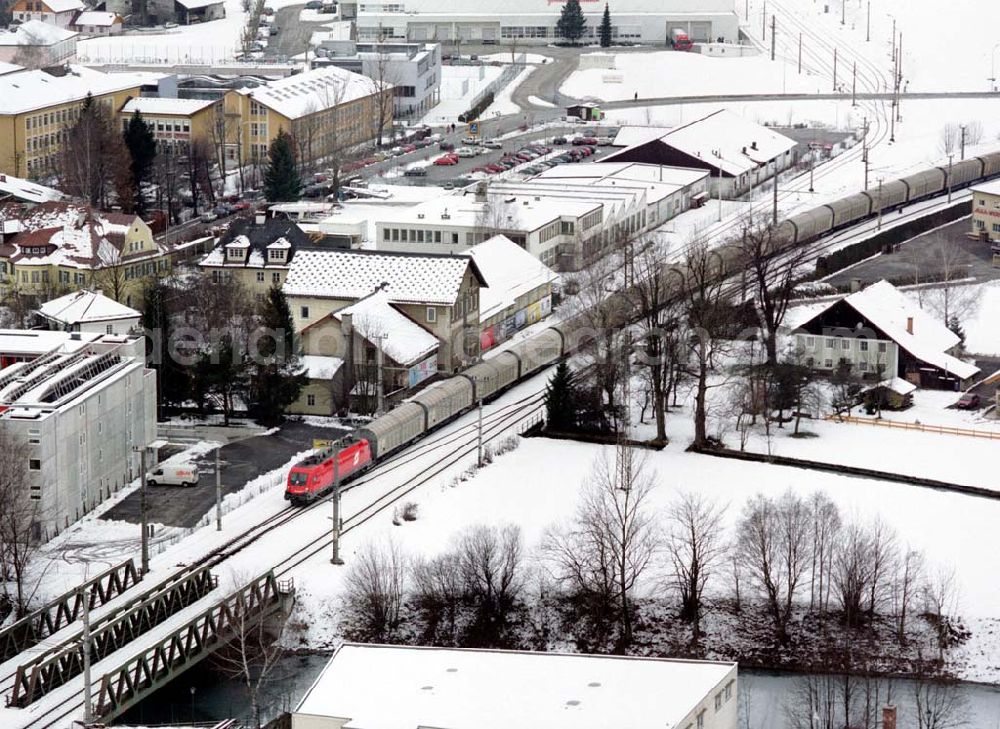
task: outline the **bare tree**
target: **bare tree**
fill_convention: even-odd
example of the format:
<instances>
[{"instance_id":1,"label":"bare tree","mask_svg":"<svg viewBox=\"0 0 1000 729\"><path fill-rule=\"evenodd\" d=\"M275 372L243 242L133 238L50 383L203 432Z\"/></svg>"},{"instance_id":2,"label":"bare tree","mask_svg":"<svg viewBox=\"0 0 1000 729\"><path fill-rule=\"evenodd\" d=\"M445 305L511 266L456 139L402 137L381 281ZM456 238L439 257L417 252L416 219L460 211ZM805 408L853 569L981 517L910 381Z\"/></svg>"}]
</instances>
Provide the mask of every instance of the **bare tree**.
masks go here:
<instances>
[{"instance_id":1,"label":"bare tree","mask_svg":"<svg viewBox=\"0 0 1000 729\"><path fill-rule=\"evenodd\" d=\"M700 638L700 621L703 590L718 568L726 547L722 525L725 507L708 499L704 495L688 492L679 495L668 508L666 550L670 560L669 584L679 593L681 604L681 618L692 625L692 643L696 644Z\"/></svg>"},{"instance_id":2,"label":"bare tree","mask_svg":"<svg viewBox=\"0 0 1000 729\"><path fill-rule=\"evenodd\" d=\"M522 571L523 547L520 527L512 524L500 528L482 525L470 528L461 535L457 543L456 556L459 563L466 595L475 608L475 620L470 637L472 644L486 646L503 644L507 638L506 633L511 616L520 598L524 585Z\"/></svg>"},{"instance_id":3,"label":"bare tree","mask_svg":"<svg viewBox=\"0 0 1000 729\"><path fill-rule=\"evenodd\" d=\"M88 95L83 104L78 119L65 130L65 138L57 160L58 174L64 191L73 196L85 198L93 207L106 208L116 179L121 179L121 169L130 169L131 164L128 150L124 143L119 124L115 119L110 107Z\"/></svg>"},{"instance_id":4,"label":"bare tree","mask_svg":"<svg viewBox=\"0 0 1000 729\"><path fill-rule=\"evenodd\" d=\"M374 57L368 67L366 74L370 79L369 85L371 94L374 98L374 106L373 113L370 118L374 140L377 147L382 147L387 125L391 129L394 113L394 97L395 67L391 55L386 49L380 32L375 46Z\"/></svg>"},{"instance_id":5,"label":"bare tree","mask_svg":"<svg viewBox=\"0 0 1000 729\"><path fill-rule=\"evenodd\" d=\"M671 270L683 292L689 329L687 342L688 370L695 380L695 400L694 417L695 433L693 447L709 446L710 441L707 430L707 400L709 389L726 383L709 383L709 374L728 345L728 337L732 336L735 324L732 310L724 299L722 259L710 249L704 239L697 237L688 246L683 267Z\"/></svg>"},{"instance_id":6,"label":"bare tree","mask_svg":"<svg viewBox=\"0 0 1000 729\"><path fill-rule=\"evenodd\" d=\"M871 535L865 527L857 523L847 523L841 534L834 562L834 570L832 575L845 622L850 627L856 627L864 613L863 606L867 590L872 580L872 555L873 549Z\"/></svg>"},{"instance_id":7,"label":"bare tree","mask_svg":"<svg viewBox=\"0 0 1000 729\"><path fill-rule=\"evenodd\" d=\"M943 154L947 155L951 155L955 150L959 135L959 127L954 123L949 122L942 127L940 134L940 139L939 146Z\"/></svg>"},{"instance_id":8,"label":"bare tree","mask_svg":"<svg viewBox=\"0 0 1000 729\"><path fill-rule=\"evenodd\" d=\"M775 234L777 221L759 220L757 222L747 221L736 247L739 261L743 268L747 294L753 301L761 329L767 355L767 363L772 366L778 364L778 332L784 321L796 284L810 253L804 245L779 254L780 246Z\"/></svg>"},{"instance_id":9,"label":"bare tree","mask_svg":"<svg viewBox=\"0 0 1000 729\"><path fill-rule=\"evenodd\" d=\"M632 312L639 320L641 348L639 354L640 362L645 365L645 374L649 383L656 428L656 440L666 442L666 413L674 369L672 365L678 349L676 339L672 334L677 331L677 312L668 303L666 274L663 268L663 251L655 241L641 239L635 242L640 251L632 257L633 281L626 294L632 303Z\"/></svg>"},{"instance_id":10,"label":"bare tree","mask_svg":"<svg viewBox=\"0 0 1000 729\"><path fill-rule=\"evenodd\" d=\"M28 611L28 605L37 587L30 584L29 574L37 553L40 536L40 502L30 496L28 473L29 446L21 439L12 434L9 429L0 429L0 575L3 588L4 601L14 610L16 618L23 617Z\"/></svg>"},{"instance_id":11,"label":"bare tree","mask_svg":"<svg viewBox=\"0 0 1000 729\"><path fill-rule=\"evenodd\" d=\"M278 675L281 659L286 654L279 638L284 629L284 623L279 627L277 635L273 634L272 622L263 619L251 604L252 595L248 590L235 605L232 616L233 640L213 655L213 662L219 672L225 676L240 683L245 691L250 707L252 726L258 729L262 726L262 702L269 684L279 682L285 678ZM251 581L247 576L234 575L234 583L238 590Z\"/></svg>"},{"instance_id":12,"label":"bare tree","mask_svg":"<svg viewBox=\"0 0 1000 729\"><path fill-rule=\"evenodd\" d=\"M922 675L912 683L912 697L917 720L916 729L950 729L968 725L968 707L959 685L955 682L932 676Z\"/></svg>"},{"instance_id":13,"label":"bare tree","mask_svg":"<svg viewBox=\"0 0 1000 729\"><path fill-rule=\"evenodd\" d=\"M841 519L838 507L825 493L818 491L813 493L809 499L812 535L810 578L810 609L818 608L821 615L826 611L831 591L834 556L837 552L838 537L841 527Z\"/></svg>"},{"instance_id":14,"label":"bare tree","mask_svg":"<svg viewBox=\"0 0 1000 729\"><path fill-rule=\"evenodd\" d=\"M98 260L93 275L94 285L100 288L104 294L121 303L125 302L127 294L128 280L127 270L128 266L125 261L120 248L109 241L103 241L98 252Z\"/></svg>"},{"instance_id":15,"label":"bare tree","mask_svg":"<svg viewBox=\"0 0 1000 729\"><path fill-rule=\"evenodd\" d=\"M811 560L810 523L808 505L792 492L787 492L775 501L759 494L746 503L737 531L738 547L741 563L764 597L775 628L776 637L784 645L789 639L788 626L795 597Z\"/></svg>"},{"instance_id":16,"label":"bare tree","mask_svg":"<svg viewBox=\"0 0 1000 729\"><path fill-rule=\"evenodd\" d=\"M401 612L406 584L407 562L398 544L391 540L384 543L368 543L359 550L345 577L344 608L351 632L362 640L383 643L392 641L396 636L401 620Z\"/></svg>"},{"instance_id":17,"label":"bare tree","mask_svg":"<svg viewBox=\"0 0 1000 729\"><path fill-rule=\"evenodd\" d=\"M615 621L618 629L617 650L624 651L632 642L633 612L632 596L634 588L653 560L658 544L648 500L655 483L655 475L648 471L644 459L636 454L631 446L621 443L617 447L614 461L604 454L595 460L590 477L584 484L582 497L573 521L563 528L551 532L546 541L545 550L558 580L574 595L583 598L597 620Z\"/></svg>"},{"instance_id":18,"label":"bare tree","mask_svg":"<svg viewBox=\"0 0 1000 729\"><path fill-rule=\"evenodd\" d=\"M428 642L435 644L455 645L457 641L457 623L458 613L463 597L463 581L459 563L453 554L447 553L431 559L418 559L413 566L414 599L423 616L425 624L425 637Z\"/></svg>"},{"instance_id":19,"label":"bare tree","mask_svg":"<svg viewBox=\"0 0 1000 729\"><path fill-rule=\"evenodd\" d=\"M938 661L943 664L945 651L951 644L950 620L956 611L958 602L958 589L954 567L942 567L932 574L927 575L922 587L923 609L936 631L938 654Z\"/></svg>"},{"instance_id":20,"label":"bare tree","mask_svg":"<svg viewBox=\"0 0 1000 729\"><path fill-rule=\"evenodd\" d=\"M897 639L901 645L905 645L907 641L907 632L908 618L916 597L919 586L923 578L924 560L922 553L912 549L907 549L899 561L893 585L893 608L897 621Z\"/></svg>"},{"instance_id":21,"label":"bare tree","mask_svg":"<svg viewBox=\"0 0 1000 729\"><path fill-rule=\"evenodd\" d=\"M934 286L922 290L918 289L921 305L926 307L948 327L953 327L954 323L962 321L975 312L979 304L977 288L962 283L969 276L970 268L969 258L960 242L940 235L932 246L929 266L933 267L937 281Z\"/></svg>"},{"instance_id":22,"label":"bare tree","mask_svg":"<svg viewBox=\"0 0 1000 729\"><path fill-rule=\"evenodd\" d=\"M975 120L966 123L966 143L972 147L981 143L983 139L984 131L983 125L981 121Z\"/></svg>"}]
</instances>

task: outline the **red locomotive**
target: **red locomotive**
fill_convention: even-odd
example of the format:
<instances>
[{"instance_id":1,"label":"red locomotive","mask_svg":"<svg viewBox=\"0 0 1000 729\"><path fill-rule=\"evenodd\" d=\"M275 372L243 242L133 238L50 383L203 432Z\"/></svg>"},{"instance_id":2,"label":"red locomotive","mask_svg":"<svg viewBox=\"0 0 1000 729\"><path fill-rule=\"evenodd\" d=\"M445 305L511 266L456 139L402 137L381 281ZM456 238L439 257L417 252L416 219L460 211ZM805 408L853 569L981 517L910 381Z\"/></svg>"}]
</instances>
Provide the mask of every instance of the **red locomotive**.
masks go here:
<instances>
[{"instance_id":1,"label":"red locomotive","mask_svg":"<svg viewBox=\"0 0 1000 729\"><path fill-rule=\"evenodd\" d=\"M285 496L293 505L301 505L311 502L331 490L336 479L342 484L367 468L372 462L371 448L367 439L348 436L304 459L291 468L288 477Z\"/></svg>"}]
</instances>

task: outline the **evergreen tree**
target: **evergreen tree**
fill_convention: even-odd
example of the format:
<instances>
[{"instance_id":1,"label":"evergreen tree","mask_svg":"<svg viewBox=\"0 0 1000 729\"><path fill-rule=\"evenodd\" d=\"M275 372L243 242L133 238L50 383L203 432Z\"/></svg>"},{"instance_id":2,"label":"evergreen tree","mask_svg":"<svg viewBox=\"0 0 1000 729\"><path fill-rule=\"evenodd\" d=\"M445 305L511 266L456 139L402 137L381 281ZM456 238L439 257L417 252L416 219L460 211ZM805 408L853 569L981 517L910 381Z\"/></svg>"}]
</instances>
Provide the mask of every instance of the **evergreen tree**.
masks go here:
<instances>
[{"instance_id":1,"label":"evergreen tree","mask_svg":"<svg viewBox=\"0 0 1000 729\"><path fill-rule=\"evenodd\" d=\"M294 158L293 142L290 135L282 129L271 143L268 154L268 161L264 178L264 190L266 198L269 202L279 202L298 201L302 185Z\"/></svg>"},{"instance_id":2,"label":"evergreen tree","mask_svg":"<svg viewBox=\"0 0 1000 729\"><path fill-rule=\"evenodd\" d=\"M583 35L586 29L586 20L583 15L580 3L580 0L567 0L562 9L560 17L557 22L556 31L558 36L572 43L576 43Z\"/></svg>"},{"instance_id":3,"label":"evergreen tree","mask_svg":"<svg viewBox=\"0 0 1000 729\"><path fill-rule=\"evenodd\" d=\"M153 279L145 286L143 294L144 304L142 323L147 339L147 358L157 375L157 401L160 408L166 403L177 403L188 399L189 382L186 371L174 358L171 353L171 339L173 335L173 327L170 306L170 288L162 281Z\"/></svg>"},{"instance_id":4,"label":"evergreen tree","mask_svg":"<svg viewBox=\"0 0 1000 729\"><path fill-rule=\"evenodd\" d=\"M947 322L947 326L960 340L960 346L964 349L966 338L966 334L963 327L957 316L952 315Z\"/></svg>"},{"instance_id":5,"label":"evergreen tree","mask_svg":"<svg viewBox=\"0 0 1000 729\"><path fill-rule=\"evenodd\" d=\"M128 123L123 135L125 143L130 153L131 159L131 176L136 189L135 196L135 212L141 216L146 213L146 201L142 191L143 184L151 181L154 162L157 154L156 145L151 125L146 123L139 112L135 111Z\"/></svg>"},{"instance_id":6,"label":"evergreen tree","mask_svg":"<svg viewBox=\"0 0 1000 729\"><path fill-rule=\"evenodd\" d=\"M602 19L599 30L600 46L604 48L611 47L612 33L611 19L609 9L609 5L606 3Z\"/></svg>"},{"instance_id":7,"label":"evergreen tree","mask_svg":"<svg viewBox=\"0 0 1000 729\"><path fill-rule=\"evenodd\" d=\"M250 407L253 414L261 424L272 425L278 423L287 407L297 399L306 381L304 373L300 372L299 360L296 354L296 340L291 311L286 298L280 286L273 286L261 304L259 314L265 336L258 337L256 348L252 353L253 365L250 387Z\"/></svg>"},{"instance_id":8,"label":"evergreen tree","mask_svg":"<svg viewBox=\"0 0 1000 729\"><path fill-rule=\"evenodd\" d=\"M574 377L567 364L563 361L559 363L554 374L547 385L545 393L545 400L547 415L547 427L555 431L569 431L574 429L576 425L576 411L577 395Z\"/></svg>"}]
</instances>

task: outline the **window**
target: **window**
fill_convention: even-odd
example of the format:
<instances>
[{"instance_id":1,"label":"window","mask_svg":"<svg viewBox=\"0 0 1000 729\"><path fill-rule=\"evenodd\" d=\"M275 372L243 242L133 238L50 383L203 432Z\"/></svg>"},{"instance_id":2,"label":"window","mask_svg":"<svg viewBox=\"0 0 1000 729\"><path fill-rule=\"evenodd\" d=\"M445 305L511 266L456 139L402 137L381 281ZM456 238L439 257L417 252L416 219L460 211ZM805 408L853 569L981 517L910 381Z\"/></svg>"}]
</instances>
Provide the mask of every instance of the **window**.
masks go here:
<instances>
[{"instance_id":1,"label":"window","mask_svg":"<svg viewBox=\"0 0 1000 729\"><path fill-rule=\"evenodd\" d=\"M106 334L113 334L113 325L111 324L107 324L106 327Z\"/></svg>"},{"instance_id":2,"label":"window","mask_svg":"<svg viewBox=\"0 0 1000 729\"><path fill-rule=\"evenodd\" d=\"M867 361L862 361L859 363L859 367L860 371L865 372L868 370L868 365Z\"/></svg>"},{"instance_id":3,"label":"window","mask_svg":"<svg viewBox=\"0 0 1000 729\"><path fill-rule=\"evenodd\" d=\"M722 707L722 692L720 692L715 695L714 700L714 708L717 713Z\"/></svg>"},{"instance_id":4,"label":"window","mask_svg":"<svg viewBox=\"0 0 1000 729\"><path fill-rule=\"evenodd\" d=\"M992 231L995 232L1000 232L1000 223L993 223L992 226Z\"/></svg>"},{"instance_id":5,"label":"window","mask_svg":"<svg viewBox=\"0 0 1000 729\"><path fill-rule=\"evenodd\" d=\"M307 405L311 407L315 406L316 404L315 394L308 394L307 397Z\"/></svg>"},{"instance_id":6,"label":"window","mask_svg":"<svg viewBox=\"0 0 1000 729\"><path fill-rule=\"evenodd\" d=\"M698 729L704 729L705 723L705 711L703 711L697 715L697 725Z\"/></svg>"},{"instance_id":7,"label":"window","mask_svg":"<svg viewBox=\"0 0 1000 729\"><path fill-rule=\"evenodd\" d=\"M41 470L40 459L29 459L29 470L37 471Z\"/></svg>"},{"instance_id":8,"label":"window","mask_svg":"<svg viewBox=\"0 0 1000 729\"><path fill-rule=\"evenodd\" d=\"M272 282L276 284L280 284L280 273L276 272L272 272Z\"/></svg>"},{"instance_id":9,"label":"window","mask_svg":"<svg viewBox=\"0 0 1000 729\"><path fill-rule=\"evenodd\" d=\"M807 336L809 337L806 337L806 342L807 346L811 348L814 347L815 343L815 337L811 336Z\"/></svg>"},{"instance_id":10,"label":"window","mask_svg":"<svg viewBox=\"0 0 1000 729\"><path fill-rule=\"evenodd\" d=\"M845 350L849 350L850 348L850 341L848 338L844 338L843 340L842 338L842 349Z\"/></svg>"},{"instance_id":11,"label":"window","mask_svg":"<svg viewBox=\"0 0 1000 729\"><path fill-rule=\"evenodd\" d=\"M305 319L309 318L309 306L301 306L300 309L300 318Z\"/></svg>"},{"instance_id":12,"label":"window","mask_svg":"<svg viewBox=\"0 0 1000 729\"><path fill-rule=\"evenodd\" d=\"M887 346L886 342L879 342L878 345L878 351L881 353L885 353L887 350Z\"/></svg>"},{"instance_id":13,"label":"window","mask_svg":"<svg viewBox=\"0 0 1000 729\"><path fill-rule=\"evenodd\" d=\"M725 700L728 702L732 697L732 691L733 683L731 682L726 685L725 690Z\"/></svg>"},{"instance_id":14,"label":"window","mask_svg":"<svg viewBox=\"0 0 1000 729\"><path fill-rule=\"evenodd\" d=\"M263 271L258 271L256 274L256 279L258 283L263 283L265 280L265 275Z\"/></svg>"},{"instance_id":15,"label":"window","mask_svg":"<svg viewBox=\"0 0 1000 729\"><path fill-rule=\"evenodd\" d=\"M437 313L435 307L427 307L425 316L426 322L431 323L435 323L437 319Z\"/></svg>"},{"instance_id":16,"label":"window","mask_svg":"<svg viewBox=\"0 0 1000 729\"><path fill-rule=\"evenodd\" d=\"M832 369L833 367L833 360L829 358L827 358L824 362L824 368L827 369Z\"/></svg>"},{"instance_id":17,"label":"window","mask_svg":"<svg viewBox=\"0 0 1000 729\"><path fill-rule=\"evenodd\" d=\"M826 338L825 343L825 347L828 349L832 349L834 346L834 340L831 338Z\"/></svg>"},{"instance_id":18,"label":"window","mask_svg":"<svg viewBox=\"0 0 1000 729\"><path fill-rule=\"evenodd\" d=\"M283 260L285 256L285 251L282 249L269 249L268 254L269 260Z\"/></svg>"},{"instance_id":19,"label":"window","mask_svg":"<svg viewBox=\"0 0 1000 729\"><path fill-rule=\"evenodd\" d=\"M867 352L868 350L868 341L864 340L860 340L862 341L859 341L859 347L860 351Z\"/></svg>"}]
</instances>

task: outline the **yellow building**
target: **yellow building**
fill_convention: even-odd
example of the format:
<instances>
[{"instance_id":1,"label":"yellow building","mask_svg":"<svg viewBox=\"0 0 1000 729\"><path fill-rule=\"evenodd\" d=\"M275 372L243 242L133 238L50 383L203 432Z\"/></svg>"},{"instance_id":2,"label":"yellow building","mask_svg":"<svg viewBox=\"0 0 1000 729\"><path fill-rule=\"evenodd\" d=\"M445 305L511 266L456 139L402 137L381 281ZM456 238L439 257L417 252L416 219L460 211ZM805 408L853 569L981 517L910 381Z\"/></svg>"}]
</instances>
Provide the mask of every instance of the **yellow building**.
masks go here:
<instances>
[{"instance_id":1,"label":"yellow building","mask_svg":"<svg viewBox=\"0 0 1000 729\"><path fill-rule=\"evenodd\" d=\"M973 201L972 212L972 235L986 242L995 243L1000 240L1000 179L976 185L971 188Z\"/></svg>"},{"instance_id":2,"label":"yellow building","mask_svg":"<svg viewBox=\"0 0 1000 729\"><path fill-rule=\"evenodd\" d=\"M150 277L168 275L172 268L172 249L155 241L148 225L135 215L95 211L87 206L70 203L45 202L28 210L13 204L0 207L0 297L5 301L27 297L45 300L71 291L87 288L99 288L108 296L128 306L141 305L143 288Z\"/></svg>"},{"instance_id":3,"label":"yellow building","mask_svg":"<svg viewBox=\"0 0 1000 729\"><path fill-rule=\"evenodd\" d=\"M186 153L193 141L202 141L214 147L213 133L217 116L221 112L222 102L218 99L213 100L147 97L129 99L120 112L123 130L135 112L139 112L143 119L151 128L159 151L165 153Z\"/></svg>"},{"instance_id":4,"label":"yellow building","mask_svg":"<svg viewBox=\"0 0 1000 729\"><path fill-rule=\"evenodd\" d=\"M324 67L288 77L257 88L247 88L227 93L225 101L226 117L236 119L240 155L247 163L265 159L271 142L281 130L290 133L295 142L297 155L307 166L338 150L351 148L372 141L378 136L380 124L384 134L391 128L393 103L392 89L388 86L379 90L377 82L365 76L334 67Z\"/></svg>"},{"instance_id":5,"label":"yellow building","mask_svg":"<svg viewBox=\"0 0 1000 729\"><path fill-rule=\"evenodd\" d=\"M139 96L143 89L156 85L165 75L149 73L106 74L82 67L70 66L61 70L65 75L55 75L39 70L26 70L0 76L0 172L17 176L38 177L53 169L68 127L78 118L83 102L89 92L98 103L106 105L115 113L131 98Z\"/></svg>"}]
</instances>

